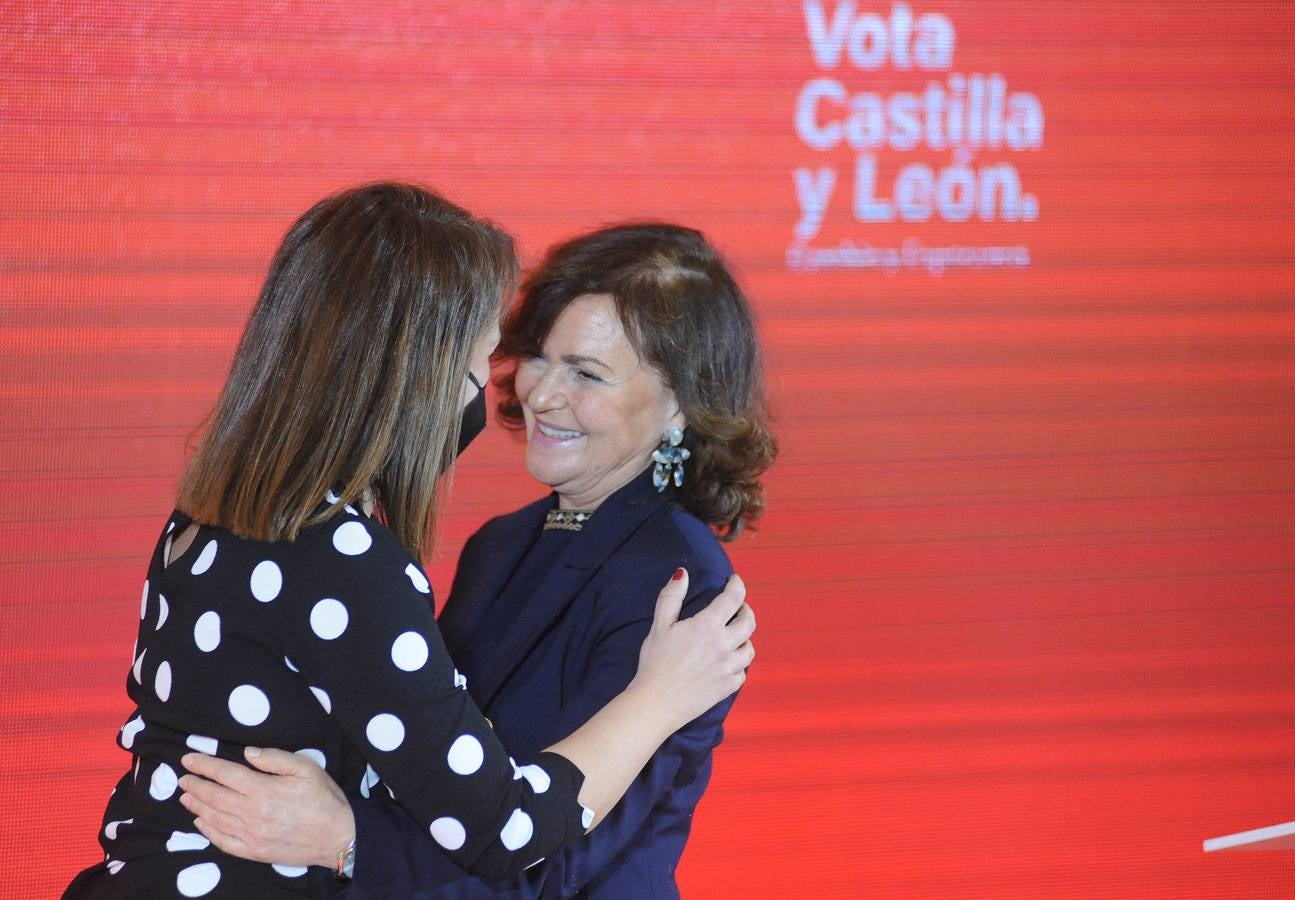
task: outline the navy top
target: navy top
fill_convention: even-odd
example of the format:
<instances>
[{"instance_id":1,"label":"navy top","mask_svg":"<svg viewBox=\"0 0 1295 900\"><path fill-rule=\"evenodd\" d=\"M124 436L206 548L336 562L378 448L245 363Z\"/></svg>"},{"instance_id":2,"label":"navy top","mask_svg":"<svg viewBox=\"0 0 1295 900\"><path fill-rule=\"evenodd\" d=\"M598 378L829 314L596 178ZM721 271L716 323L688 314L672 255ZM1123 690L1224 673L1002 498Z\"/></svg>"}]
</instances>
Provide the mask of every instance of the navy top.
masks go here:
<instances>
[{"instance_id":1,"label":"navy top","mask_svg":"<svg viewBox=\"0 0 1295 900\"><path fill-rule=\"evenodd\" d=\"M640 645L650 629L657 595L677 566L686 566L690 577L684 615L705 607L722 589L732 569L712 529L674 502L673 490L656 493L648 471L603 502L579 533L540 532L546 515L557 503L554 495L486 523L468 542L461 556L453 590L439 621L448 649L468 679L468 688L511 749L530 756L568 734L625 688L636 673ZM594 832L508 881L488 881L467 875L429 842L411 817L379 795L368 802L352 797L357 825L356 873L347 898L584 897L611 900L678 897L674 873L688 836L692 814L709 779L712 750L722 739L722 723L734 699L729 698L676 733L656 752L622 799Z\"/></svg>"},{"instance_id":2,"label":"navy top","mask_svg":"<svg viewBox=\"0 0 1295 900\"><path fill-rule=\"evenodd\" d=\"M100 838L107 860L82 872L65 896L234 897L310 894L336 880L328 871L238 861L209 845L178 800L179 758L191 748L240 762L246 745L283 747L313 758L340 786L395 799L427 842L465 868L495 879L510 876L580 836L593 816L576 802L583 776L567 759L547 753L528 766L514 763L465 689L466 680L455 670L432 615L428 580L420 566L381 523L348 507L322 524L305 528L293 542L258 542L203 525L188 551L164 567L171 539L192 521L177 511L157 543L141 598L139 635L126 688L136 707L117 740L133 759L108 803Z\"/></svg>"}]
</instances>

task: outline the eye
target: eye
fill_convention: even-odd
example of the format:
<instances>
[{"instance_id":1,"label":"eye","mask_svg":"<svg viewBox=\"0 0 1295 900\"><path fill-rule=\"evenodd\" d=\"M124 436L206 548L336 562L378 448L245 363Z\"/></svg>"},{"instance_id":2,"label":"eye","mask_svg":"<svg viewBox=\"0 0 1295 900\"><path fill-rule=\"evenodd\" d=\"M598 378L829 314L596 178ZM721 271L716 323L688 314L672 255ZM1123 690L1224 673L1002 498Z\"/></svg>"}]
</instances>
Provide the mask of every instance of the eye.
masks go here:
<instances>
[{"instance_id":1,"label":"eye","mask_svg":"<svg viewBox=\"0 0 1295 900\"><path fill-rule=\"evenodd\" d=\"M576 367L575 372L578 379L584 381L602 383L603 379L586 369Z\"/></svg>"}]
</instances>

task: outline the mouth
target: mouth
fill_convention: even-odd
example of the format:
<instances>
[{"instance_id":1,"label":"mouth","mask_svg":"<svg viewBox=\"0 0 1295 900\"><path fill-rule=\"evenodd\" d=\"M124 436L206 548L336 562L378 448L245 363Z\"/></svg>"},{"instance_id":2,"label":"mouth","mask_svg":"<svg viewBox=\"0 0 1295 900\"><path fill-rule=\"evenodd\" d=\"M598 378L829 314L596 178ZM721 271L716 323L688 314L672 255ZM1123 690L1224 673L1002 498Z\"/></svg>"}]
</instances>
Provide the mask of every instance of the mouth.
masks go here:
<instances>
[{"instance_id":1,"label":"mouth","mask_svg":"<svg viewBox=\"0 0 1295 900\"><path fill-rule=\"evenodd\" d=\"M547 424L537 419L535 423L535 433L540 436L547 438L554 441L564 441L573 440L583 436L583 432L577 430L561 429Z\"/></svg>"}]
</instances>

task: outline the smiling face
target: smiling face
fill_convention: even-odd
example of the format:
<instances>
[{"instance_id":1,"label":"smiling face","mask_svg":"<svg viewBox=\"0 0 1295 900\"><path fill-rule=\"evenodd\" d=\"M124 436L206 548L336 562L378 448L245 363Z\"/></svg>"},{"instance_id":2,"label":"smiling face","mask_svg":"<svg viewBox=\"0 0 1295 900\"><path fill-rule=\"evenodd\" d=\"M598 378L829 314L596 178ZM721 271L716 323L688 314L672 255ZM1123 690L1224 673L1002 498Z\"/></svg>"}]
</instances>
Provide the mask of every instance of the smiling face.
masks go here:
<instances>
[{"instance_id":1,"label":"smiling face","mask_svg":"<svg viewBox=\"0 0 1295 900\"><path fill-rule=\"evenodd\" d=\"M666 428L685 426L673 392L666 387L659 373L641 360L627 337L610 295L584 295L571 302L558 316L543 343L540 355L519 361L514 385L523 413L527 437L526 465L533 477L559 493L559 508L591 510L645 469Z\"/></svg>"}]
</instances>

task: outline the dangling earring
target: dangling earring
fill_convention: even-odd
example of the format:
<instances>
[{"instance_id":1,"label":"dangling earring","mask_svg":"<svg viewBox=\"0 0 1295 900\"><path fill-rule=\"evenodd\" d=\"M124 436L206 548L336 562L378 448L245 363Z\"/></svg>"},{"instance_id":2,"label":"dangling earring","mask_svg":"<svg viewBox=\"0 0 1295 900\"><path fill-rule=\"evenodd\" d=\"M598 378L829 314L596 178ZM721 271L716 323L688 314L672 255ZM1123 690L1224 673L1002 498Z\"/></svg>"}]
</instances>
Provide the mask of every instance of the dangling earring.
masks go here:
<instances>
[{"instance_id":1,"label":"dangling earring","mask_svg":"<svg viewBox=\"0 0 1295 900\"><path fill-rule=\"evenodd\" d=\"M676 488L682 487L684 480L684 462L692 456L689 450L679 446L683 438L683 430L675 426L666 430L663 434L660 447L653 451L652 458L655 463L653 474L653 482L658 492L663 492L672 479Z\"/></svg>"}]
</instances>

